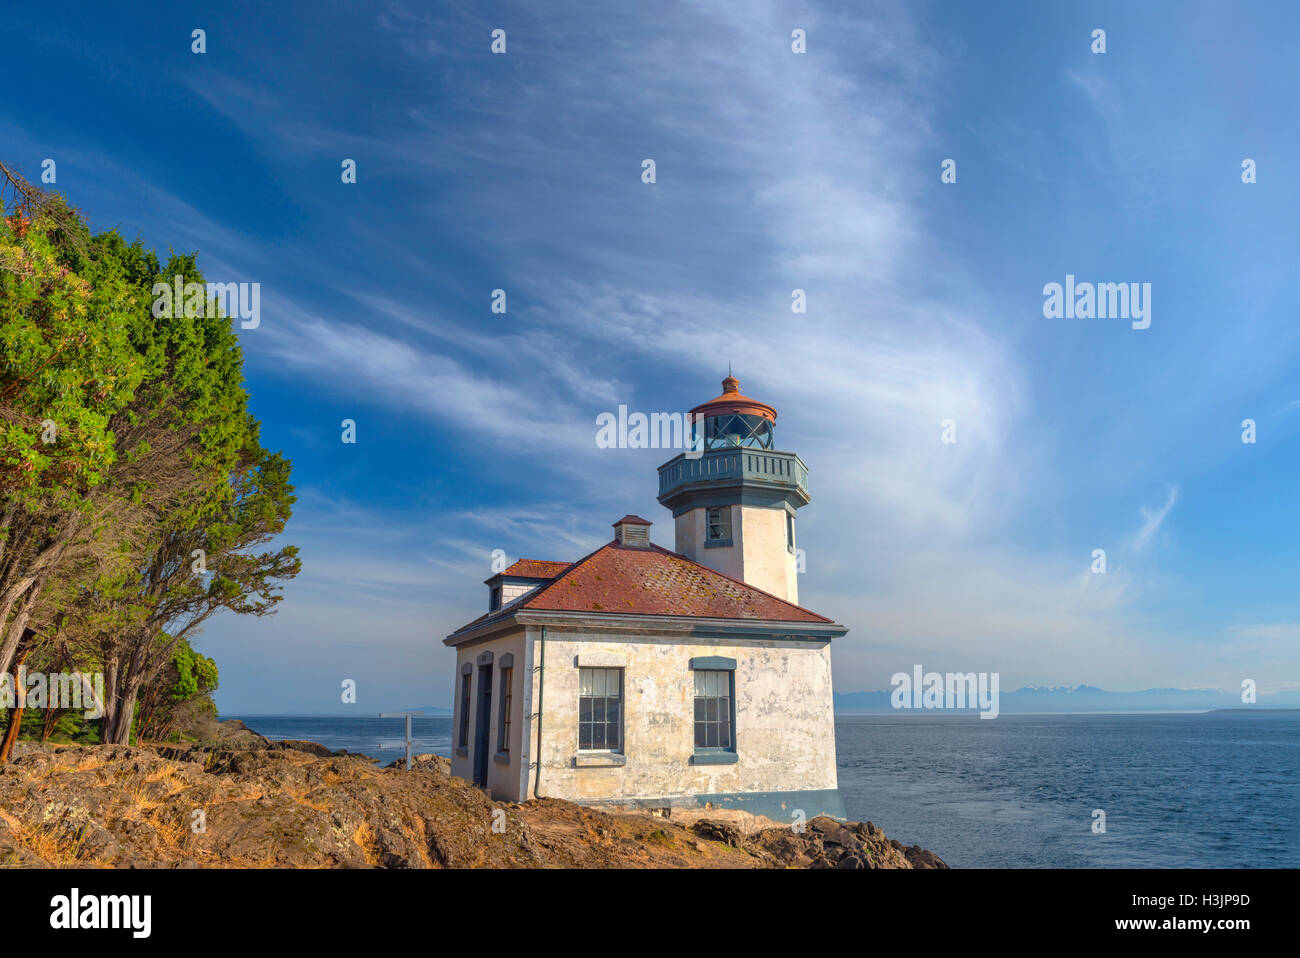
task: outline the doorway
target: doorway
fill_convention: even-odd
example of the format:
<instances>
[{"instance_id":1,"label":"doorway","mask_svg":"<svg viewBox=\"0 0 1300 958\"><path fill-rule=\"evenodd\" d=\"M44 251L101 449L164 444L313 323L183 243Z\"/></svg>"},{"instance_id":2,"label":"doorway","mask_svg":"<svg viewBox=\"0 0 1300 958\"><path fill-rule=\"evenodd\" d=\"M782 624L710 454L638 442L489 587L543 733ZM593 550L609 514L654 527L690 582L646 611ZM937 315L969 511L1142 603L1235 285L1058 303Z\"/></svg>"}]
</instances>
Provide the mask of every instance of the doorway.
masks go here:
<instances>
[{"instance_id":1,"label":"doorway","mask_svg":"<svg viewBox=\"0 0 1300 958\"><path fill-rule=\"evenodd\" d=\"M491 664L479 666L478 698L475 729L474 784L486 788L489 763L490 725L491 713L492 677L493 668Z\"/></svg>"}]
</instances>

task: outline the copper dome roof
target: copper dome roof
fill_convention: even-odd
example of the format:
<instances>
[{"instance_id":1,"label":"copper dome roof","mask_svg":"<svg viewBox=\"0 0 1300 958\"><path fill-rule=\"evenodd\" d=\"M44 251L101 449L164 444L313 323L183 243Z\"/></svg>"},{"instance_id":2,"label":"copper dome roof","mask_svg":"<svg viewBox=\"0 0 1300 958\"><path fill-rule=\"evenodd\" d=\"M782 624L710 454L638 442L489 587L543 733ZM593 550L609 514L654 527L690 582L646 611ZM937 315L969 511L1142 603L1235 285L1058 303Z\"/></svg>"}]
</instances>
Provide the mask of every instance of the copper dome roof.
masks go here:
<instances>
[{"instance_id":1,"label":"copper dome roof","mask_svg":"<svg viewBox=\"0 0 1300 958\"><path fill-rule=\"evenodd\" d=\"M691 409L689 414L702 414L706 416L720 416L728 414L739 414L760 416L774 422L777 416L776 410L770 406L740 393L738 380L730 375L722 381L723 394Z\"/></svg>"}]
</instances>

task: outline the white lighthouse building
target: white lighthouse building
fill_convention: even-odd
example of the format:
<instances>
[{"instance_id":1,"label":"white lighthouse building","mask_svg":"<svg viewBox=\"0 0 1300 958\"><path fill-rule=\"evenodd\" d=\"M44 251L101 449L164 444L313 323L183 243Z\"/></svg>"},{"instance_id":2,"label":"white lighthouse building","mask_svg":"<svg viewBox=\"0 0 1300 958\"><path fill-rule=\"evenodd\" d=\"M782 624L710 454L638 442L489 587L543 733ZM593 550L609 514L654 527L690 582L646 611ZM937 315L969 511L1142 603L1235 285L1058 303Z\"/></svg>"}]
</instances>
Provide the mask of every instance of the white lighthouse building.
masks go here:
<instances>
[{"instance_id":1,"label":"white lighthouse building","mask_svg":"<svg viewBox=\"0 0 1300 958\"><path fill-rule=\"evenodd\" d=\"M728 375L721 395L691 410L703 419L704 449L678 455L659 467L659 502L672 512L674 552L650 543L648 520L629 514L613 523L614 539L578 561L521 560L488 580L489 611L443 640L457 652L454 698L452 772L510 801L553 796L587 804L661 807L734 807L782 821L822 814L845 817L836 778L830 644L848 629L798 605L795 512L808 503L807 468L797 454L774 448L775 409L740 393L738 381Z\"/></svg>"}]
</instances>

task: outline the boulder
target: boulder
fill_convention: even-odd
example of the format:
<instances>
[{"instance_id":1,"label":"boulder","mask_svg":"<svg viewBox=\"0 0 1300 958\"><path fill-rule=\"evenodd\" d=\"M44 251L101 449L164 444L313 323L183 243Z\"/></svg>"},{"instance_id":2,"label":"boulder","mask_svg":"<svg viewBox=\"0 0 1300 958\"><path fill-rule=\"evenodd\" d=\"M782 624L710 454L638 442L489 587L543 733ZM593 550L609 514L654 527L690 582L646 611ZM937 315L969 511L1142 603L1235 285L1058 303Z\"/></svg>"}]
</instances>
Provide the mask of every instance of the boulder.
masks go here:
<instances>
[{"instance_id":1,"label":"boulder","mask_svg":"<svg viewBox=\"0 0 1300 958\"><path fill-rule=\"evenodd\" d=\"M742 834L740 828L732 823L703 820L693 823L692 829L696 835L707 840L721 842L732 847L739 847L742 843Z\"/></svg>"}]
</instances>

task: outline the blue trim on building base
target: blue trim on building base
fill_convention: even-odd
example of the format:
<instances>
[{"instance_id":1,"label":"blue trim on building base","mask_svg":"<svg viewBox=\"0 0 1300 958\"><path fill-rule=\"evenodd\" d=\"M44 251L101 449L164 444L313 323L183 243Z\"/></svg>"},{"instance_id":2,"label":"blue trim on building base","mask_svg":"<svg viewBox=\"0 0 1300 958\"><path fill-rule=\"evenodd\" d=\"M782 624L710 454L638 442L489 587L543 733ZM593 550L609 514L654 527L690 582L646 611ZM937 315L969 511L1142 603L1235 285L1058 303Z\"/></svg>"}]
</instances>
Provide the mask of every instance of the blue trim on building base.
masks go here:
<instances>
[{"instance_id":1,"label":"blue trim on building base","mask_svg":"<svg viewBox=\"0 0 1300 958\"><path fill-rule=\"evenodd\" d=\"M848 818L838 789L773 792L699 794L695 796L699 805L723 809L736 809L763 816L784 824L793 823L796 810L803 811L805 821L823 814L842 821Z\"/></svg>"},{"instance_id":2,"label":"blue trim on building base","mask_svg":"<svg viewBox=\"0 0 1300 958\"><path fill-rule=\"evenodd\" d=\"M788 825L796 821L794 814L796 810L802 810L805 822L822 814L843 821L847 818L842 799L838 789L704 794L656 798L634 798L579 801L582 805L653 810L668 809L694 810L704 808L741 810L768 818L776 823Z\"/></svg>"}]
</instances>

